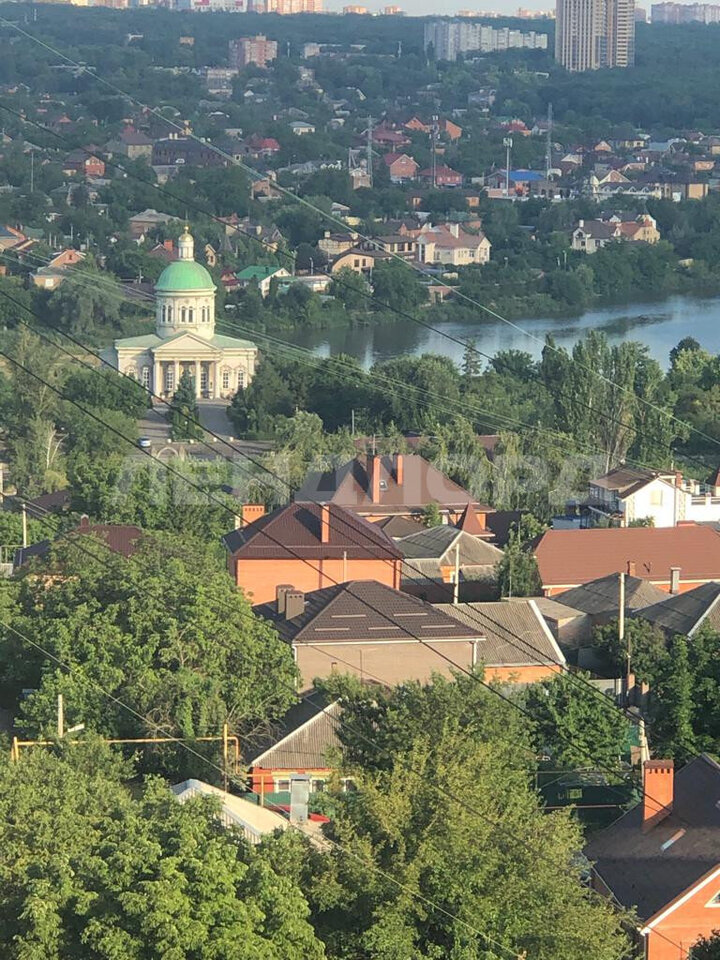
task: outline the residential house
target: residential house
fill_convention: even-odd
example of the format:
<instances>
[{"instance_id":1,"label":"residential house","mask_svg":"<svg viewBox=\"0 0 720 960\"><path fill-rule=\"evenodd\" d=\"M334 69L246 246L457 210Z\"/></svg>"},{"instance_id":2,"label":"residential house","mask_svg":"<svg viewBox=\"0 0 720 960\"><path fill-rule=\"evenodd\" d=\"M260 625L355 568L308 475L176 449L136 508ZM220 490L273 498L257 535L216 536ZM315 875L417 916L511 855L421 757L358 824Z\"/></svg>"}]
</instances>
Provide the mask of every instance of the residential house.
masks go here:
<instances>
[{"instance_id":1,"label":"residential house","mask_svg":"<svg viewBox=\"0 0 720 960\"><path fill-rule=\"evenodd\" d=\"M640 214L635 220L620 222L612 220L607 221L597 220L580 220L573 231L571 244L572 249L591 254L613 241L642 242L653 244L659 242L660 236L655 219L648 214Z\"/></svg>"},{"instance_id":2,"label":"residential house","mask_svg":"<svg viewBox=\"0 0 720 960\"><path fill-rule=\"evenodd\" d=\"M415 180L418 172L419 166L414 158L404 153L388 153L383 158L384 162L388 169L391 182L396 183L403 183Z\"/></svg>"},{"instance_id":3,"label":"residential house","mask_svg":"<svg viewBox=\"0 0 720 960\"><path fill-rule=\"evenodd\" d=\"M583 613L589 618L591 627L606 624L618 618L620 606L621 580L621 573L618 572L596 579L555 595L553 602ZM626 617L667 598L667 593L647 580L624 573L624 606Z\"/></svg>"},{"instance_id":4,"label":"residential house","mask_svg":"<svg viewBox=\"0 0 720 960\"><path fill-rule=\"evenodd\" d=\"M400 132L389 128L385 126L378 126L372 132L372 139L373 143L390 148L397 149L409 145L411 142L409 138Z\"/></svg>"},{"instance_id":5,"label":"residential house","mask_svg":"<svg viewBox=\"0 0 720 960\"><path fill-rule=\"evenodd\" d=\"M272 280L290 277L290 273L284 267L270 266L260 266L255 265L248 266L236 274L236 279L240 287L244 288L255 285L263 298L267 297L270 291Z\"/></svg>"},{"instance_id":6,"label":"residential house","mask_svg":"<svg viewBox=\"0 0 720 960\"><path fill-rule=\"evenodd\" d=\"M332 275L346 268L362 274L370 274L378 261L389 260L392 255L380 249L366 249L359 247L353 247L330 261L329 268Z\"/></svg>"},{"instance_id":7,"label":"residential house","mask_svg":"<svg viewBox=\"0 0 720 960\"><path fill-rule=\"evenodd\" d=\"M665 592L684 592L704 583L720 580L720 534L708 526L689 524L670 528L649 528L645 527L574 530L550 530L543 534L534 550L544 595L553 597L571 588L614 573L624 572L650 582Z\"/></svg>"},{"instance_id":8,"label":"residential house","mask_svg":"<svg viewBox=\"0 0 720 960\"><path fill-rule=\"evenodd\" d=\"M156 140L153 145L152 158L152 166L190 165L200 167L226 166L229 161L216 149L214 145L192 137L188 137L173 133L169 137Z\"/></svg>"},{"instance_id":9,"label":"residential house","mask_svg":"<svg viewBox=\"0 0 720 960\"><path fill-rule=\"evenodd\" d=\"M546 184L547 180L545 173L524 169L506 171L500 170L486 177L486 184L493 196L498 190L504 193L506 189L514 196L527 196L531 194L531 185L542 182Z\"/></svg>"},{"instance_id":10,"label":"residential house","mask_svg":"<svg viewBox=\"0 0 720 960\"><path fill-rule=\"evenodd\" d=\"M73 541L76 537L89 536L102 541L109 550L127 558L133 555L139 549L140 543L144 535L141 529L133 525L109 524L100 523L91 524L88 517L84 515L76 528L63 534L63 539ZM51 552L52 544L51 540L44 540L28 546L20 548L16 551L13 563L14 571L20 568L33 559L46 557Z\"/></svg>"},{"instance_id":11,"label":"residential house","mask_svg":"<svg viewBox=\"0 0 720 960\"><path fill-rule=\"evenodd\" d=\"M424 123L414 115L408 122L404 124L404 128L413 132L418 132L428 134L432 132L432 126Z\"/></svg>"},{"instance_id":12,"label":"residential house","mask_svg":"<svg viewBox=\"0 0 720 960\"><path fill-rule=\"evenodd\" d=\"M502 550L482 538L483 531L476 515L467 508L462 518L467 517L477 530L477 534L449 524L422 529L397 540L396 544L403 556L402 573L402 590L433 602L445 602L453 599L457 583L457 598L464 600L494 599L497 595L497 567L504 555Z\"/></svg>"},{"instance_id":13,"label":"residential house","mask_svg":"<svg viewBox=\"0 0 720 960\"><path fill-rule=\"evenodd\" d=\"M433 169L429 167L418 172L418 178L423 181L438 187L461 187L463 182L463 175L446 165L440 164Z\"/></svg>"},{"instance_id":14,"label":"residential house","mask_svg":"<svg viewBox=\"0 0 720 960\"><path fill-rule=\"evenodd\" d=\"M210 797L219 804L218 820L225 827L231 827L240 832L248 844L255 845L261 843L263 839L290 828L290 821L280 813L257 804L241 796L224 791L215 786L199 780L192 778L170 787L180 804L198 797Z\"/></svg>"},{"instance_id":15,"label":"residential house","mask_svg":"<svg viewBox=\"0 0 720 960\"><path fill-rule=\"evenodd\" d=\"M153 209L147 209L140 213L136 214L129 218L129 222L130 234L132 238L138 240L145 236L148 232L161 226L164 226L174 221L177 222L177 218L167 214L159 212Z\"/></svg>"},{"instance_id":16,"label":"residential house","mask_svg":"<svg viewBox=\"0 0 720 960\"><path fill-rule=\"evenodd\" d=\"M601 477L590 481L588 507L591 516L613 521L624 527L634 520L650 520L655 527L669 527L682 523L720 523L720 472L716 472L704 483L687 478L677 471L667 473L623 466L610 471Z\"/></svg>"},{"instance_id":17,"label":"residential house","mask_svg":"<svg viewBox=\"0 0 720 960\"><path fill-rule=\"evenodd\" d=\"M534 599L526 599L513 602L500 602L446 603L436 604L436 608L481 634L482 639L477 646L477 656L485 667L485 681L532 683L555 676L566 669L566 660Z\"/></svg>"},{"instance_id":18,"label":"residential house","mask_svg":"<svg viewBox=\"0 0 720 960\"><path fill-rule=\"evenodd\" d=\"M273 224L266 225L256 221L249 217L239 218L235 213L228 217L221 218L225 224L225 233L228 238L235 238L239 236L250 236L257 239L265 249L276 252L285 239L278 227Z\"/></svg>"},{"instance_id":19,"label":"residential house","mask_svg":"<svg viewBox=\"0 0 720 960\"><path fill-rule=\"evenodd\" d=\"M533 599L553 636L564 651L572 651L584 646L590 640L592 633L592 624L589 615L583 612L548 597L538 597ZM522 602L519 598L506 601L507 602Z\"/></svg>"},{"instance_id":20,"label":"residential house","mask_svg":"<svg viewBox=\"0 0 720 960\"><path fill-rule=\"evenodd\" d=\"M77 174L90 178L100 178L104 176L105 172L105 163L100 157L95 155L92 151L98 149L93 147L75 149L69 153L64 160L62 166L63 173L68 176L73 176Z\"/></svg>"},{"instance_id":21,"label":"residential house","mask_svg":"<svg viewBox=\"0 0 720 960\"><path fill-rule=\"evenodd\" d=\"M311 134L315 133L315 126L307 121L293 121L289 124L289 128L293 134L299 136Z\"/></svg>"},{"instance_id":22,"label":"residential house","mask_svg":"<svg viewBox=\"0 0 720 960\"><path fill-rule=\"evenodd\" d=\"M280 144L275 138L269 137L262 137L256 134L253 134L241 144L241 150L244 156L256 159L264 158L268 159L280 152L281 148Z\"/></svg>"},{"instance_id":23,"label":"residential house","mask_svg":"<svg viewBox=\"0 0 720 960\"><path fill-rule=\"evenodd\" d=\"M685 960L696 941L718 929L718 909L720 905L720 765L703 753L676 772L672 760L654 759L645 762L643 772L643 799L609 827L593 835L584 851L592 866L593 886L624 908L635 911L641 955L647 960Z\"/></svg>"},{"instance_id":24,"label":"residential house","mask_svg":"<svg viewBox=\"0 0 720 960\"><path fill-rule=\"evenodd\" d=\"M8 225L0 225L0 253L17 248L26 243L28 239L21 231Z\"/></svg>"},{"instance_id":25,"label":"residential house","mask_svg":"<svg viewBox=\"0 0 720 960\"><path fill-rule=\"evenodd\" d=\"M422 457L415 454L396 454L392 456L361 455L335 469L309 474L304 485L296 494L296 500L333 503L371 520L381 520L393 516L420 518L429 504L436 503L444 523L455 523L462 519L469 505L471 512L476 514L481 531L486 525L485 518L493 509L479 504L474 497Z\"/></svg>"},{"instance_id":26,"label":"residential house","mask_svg":"<svg viewBox=\"0 0 720 960\"><path fill-rule=\"evenodd\" d=\"M396 588L400 588L402 555L395 544L382 530L338 504L295 502L264 515L259 507L257 519L244 523L241 527L226 534L222 541L228 553L228 567L235 583L256 603L266 603L275 599L278 586L291 584L299 590L307 592L355 579L372 579Z\"/></svg>"},{"instance_id":27,"label":"residential house","mask_svg":"<svg viewBox=\"0 0 720 960\"><path fill-rule=\"evenodd\" d=\"M53 257L48 264L37 269L31 276L34 285L42 289L53 291L67 278L69 268L76 266L84 260L85 254L69 247Z\"/></svg>"},{"instance_id":28,"label":"residential house","mask_svg":"<svg viewBox=\"0 0 720 960\"><path fill-rule=\"evenodd\" d=\"M450 141L454 141L460 139L462 135L462 128L457 124L445 118L444 118L439 121L439 131L447 137Z\"/></svg>"},{"instance_id":29,"label":"residential house","mask_svg":"<svg viewBox=\"0 0 720 960\"><path fill-rule=\"evenodd\" d=\"M325 231L323 237L318 240L317 247L326 254L330 261L350 250L357 245L359 239L359 235L353 231L343 232L337 232Z\"/></svg>"},{"instance_id":30,"label":"residential house","mask_svg":"<svg viewBox=\"0 0 720 960\"><path fill-rule=\"evenodd\" d=\"M289 792L291 776L301 775L310 777L310 793L323 792L332 775L328 754L341 748L337 732L342 710L339 701L330 701L325 694L313 689L300 699L282 718L270 737L266 738L245 762L251 790L264 799L270 794L285 794Z\"/></svg>"},{"instance_id":31,"label":"residential house","mask_svg":"<svg viewBox=\"0 0 720 960\"><path fill-rule=\"evenodd\" d=\"M301 674L300 693L310 690L314 678L328 677L335 673L349 673L363 680L392 685L413 680L428 681L436 673L451 675L451 669L471 669L481 658L483 632L479 627L463 624L435 606L374 580L354 580L307 593L287 587L279 589L277 597L253 608L253 612L271 622L283 640L291 646L294 660Z\"/></svg>"},{"instance_id":32,"label":"residential house","mask_svg":"<svg viewBox=\"0 0 720 960\"><path fill-rule=\"evenodd\" d=\"M383 235L363 245L373 249L380 249L385 252L393 255L401 257L406 260L411 261L415 259L417 255L417 242L415 238L406 233Z\"/></svg>"},{"instance_id":33,"label":"residential house","mask_svg":"<svg viewBox=\"0 0 720 960\"><path fill-rule=\"evenodd\" d=\"M720 632L720 583L713 582L704 584L686 592L665 596L657 602L634 612L633 617L648 622L662 630L669 639L678 634L691 638L703 625Z\"/></svg>"},{"instance_id":34,"label":"residential house","mask_svg":"<svg viewBox=\"0 0 720 960\"><path fill-rule=\"evenodd\" d=\"M131 126L127 126L116 140L108 144L108 150L112 153L119 153L131 160L146 159L149 163L152 157L153 140L144 133Z\"/></svg>"},{"instance_id":35,"label":"residential house","mask_svg":"<svg viewBox=\"0 0 720 960\"><path fill-rule=\"evenodd\" d=\"M462 229L459 224L449 223L421 230L417 237L417 257L421 263L438 263L459 266L487 263L490 259L491 243L484 233L471 234Z\"/></svg>"}]
</instances>

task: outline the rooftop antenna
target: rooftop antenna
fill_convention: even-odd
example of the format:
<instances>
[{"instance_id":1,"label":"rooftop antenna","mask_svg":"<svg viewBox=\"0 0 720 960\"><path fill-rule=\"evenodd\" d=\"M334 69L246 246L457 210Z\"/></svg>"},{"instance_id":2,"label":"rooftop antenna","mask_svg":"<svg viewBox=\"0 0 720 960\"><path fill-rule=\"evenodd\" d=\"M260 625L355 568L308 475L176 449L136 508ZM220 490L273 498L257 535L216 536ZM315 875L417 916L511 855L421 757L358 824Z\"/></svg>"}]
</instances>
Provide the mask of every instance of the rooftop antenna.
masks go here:
<instances>
[{"instance_id":1,"label":"rooftop antenna","mask_svg":"<svg viewBox=\"0 0 720 960\"><path fill-rule=\"evenodd\" d=\"M546 179L549 180L552 167L552 139L553 117L553 110L552 103L548 103L547 123L546 146Z\"/></svg>"}]
</instances>

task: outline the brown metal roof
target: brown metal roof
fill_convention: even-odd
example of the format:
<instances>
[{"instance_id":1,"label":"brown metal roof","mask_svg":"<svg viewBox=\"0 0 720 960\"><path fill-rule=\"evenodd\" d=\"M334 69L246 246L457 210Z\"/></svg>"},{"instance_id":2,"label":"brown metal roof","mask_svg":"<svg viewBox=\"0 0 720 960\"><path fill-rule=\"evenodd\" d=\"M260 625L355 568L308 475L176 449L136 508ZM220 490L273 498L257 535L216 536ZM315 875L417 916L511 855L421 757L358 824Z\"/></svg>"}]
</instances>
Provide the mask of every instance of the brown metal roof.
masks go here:
<instances>
[{"instance_id":1,"label":"brown metal roof","mask_svg":"<svg viewBox=\"0 0 720 960\"><path fill-rule=\"evenodd\" d=\"M704 874L720 865L720 766L708 756L700 755L674 774L674 806L670 815L646 832L642 831L643 803L639 804L602 832L595 834L585 850L585 855L595 863L598 873L622 906L637 908L640 919L646 921L699 880ZM708 888L708 901L717 891L717 887Z\"/></svg>"},{"instance_id":2,"label":"brown metal roof","mask_svg":"<svg viewBox=\"0 0 720 960\"><path fill-rule=\"evenodd\" d=\"M482 631L459 622L438 607L374 581L353 581L305 593L305 607L302 613L290 620L278 613L275 601L253 607L255 613L272 622L282 638L293 643L355 644L364 642L411 641L435 642L449 640L469 640L483 637Z\"/></svg>"},{"instance_id":3,"label":"brown metal roof","mask_svg":"<svg viewBox=\"0 0 720 960\"><path fill-rule=\"evenodd\" d=\"M656 582L669 582L671 567L680 567L680 582L712 580L720 580L720 535L713 529L697 525L685 525L672 528L613 528L564 531L550 529L541 538L534 550L543 586L574 586L616 573L626 571L629 563L634 563L634 575L639 578Z\"/></svg>"},{"instance_id":4,"label":"brown metal roof","mask_svg":"<svg viewBox=\"0 0 720 960\"><path fill-rule=\"evenodd\" d=\"M415 454L403 454L402 459L402 480L398 482L398 456L358 456L335 470L311 474L294 498L298 501L332 502L362 513L388 514L411 511L420 512L431 502L436 502L441 508L464 509L469 503L482 512L490 513L492 508L478 505L474 497L422 457ZM376 466L379 472L379 491L377 499L373 502L371 475Z\"/></svg>"},{"instance_id":5,"label":"brown metal roof","mask_svg":"<svg viewBox=\"0 0 720 960\"><path fill-rule=\"evenodd\" d=\"M399 559L401 554L391 539L377 526L336 504L326 505L329 512L327 542L323 542L321 518L322 505L318 503L294 502L272 512L240 529L231 531L221 539L232 555L243 559L316 558L336 558L394 560Z\"/></svg>"}]
</instances>

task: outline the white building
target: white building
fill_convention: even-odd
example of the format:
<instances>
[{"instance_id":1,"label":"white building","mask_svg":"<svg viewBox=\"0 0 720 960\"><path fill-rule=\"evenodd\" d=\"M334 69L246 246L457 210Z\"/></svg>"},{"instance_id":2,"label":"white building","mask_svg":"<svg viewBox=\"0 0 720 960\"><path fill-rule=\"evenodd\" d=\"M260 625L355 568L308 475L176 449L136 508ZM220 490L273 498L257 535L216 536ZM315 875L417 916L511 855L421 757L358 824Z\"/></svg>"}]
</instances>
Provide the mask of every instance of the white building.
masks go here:
<instances>
[{"instance_id":1,"label":"white building","mask_svg":"<svg viewBox=\"0 0 720 960\"><path fill-rule=\"evenodd\" d=\"M696 481L684 479L680 473L664 473L628 467L620 467L590 482L590 510L598 515L618 520L621 526L627 526L633 521L649 519L656 528L676 526L680 522L713 523L720 522L720 476L716 475L709 483L701 484Z\"/></svg>"},{"instance_id":2,"label":"white building","mask_svg":"<svg viewBox=\"0 0 720 960\"><path fill-rule=\"evenodd\" d=\"M259 349L253 342L215 334L215 286L207 269L194 261L194 242L187 226L178 243L178 259L167 266L156 284L156 322L155 333L115 340L106 357L121 372L135 378L155 395L172 397L183 372L188 371L194 378L197 398L230 399L238 390L247 387L254 374Z\"/></svg>"}]
</instances>

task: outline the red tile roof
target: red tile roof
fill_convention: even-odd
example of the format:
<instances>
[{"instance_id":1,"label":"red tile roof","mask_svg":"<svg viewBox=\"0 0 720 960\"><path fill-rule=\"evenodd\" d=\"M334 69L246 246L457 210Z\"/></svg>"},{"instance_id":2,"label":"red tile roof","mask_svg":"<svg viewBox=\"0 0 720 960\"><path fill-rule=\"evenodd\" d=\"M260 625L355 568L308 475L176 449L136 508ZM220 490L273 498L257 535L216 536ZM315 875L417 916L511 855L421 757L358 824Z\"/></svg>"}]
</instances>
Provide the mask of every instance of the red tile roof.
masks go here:
<instances>
[{"instance_id":1,"label":"red tile roof","mask_svg":"<svg viewBox=\"0 0 720 960\"><path fill-rule=\"evenodd\" d=\"M670 567L680 567L680 582L720 580L720 535L712 528L690 524L671 528L619 528L561 531L551 529L541 537L535 549L541 580L544 588L552 586L574 586L619 572L628 572L628 564L634 564L634 575L639 578L661 583L670 581Z\"/></svg>"}]
</instances>

